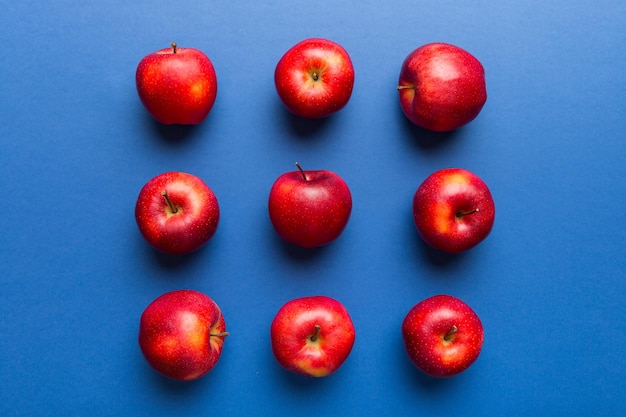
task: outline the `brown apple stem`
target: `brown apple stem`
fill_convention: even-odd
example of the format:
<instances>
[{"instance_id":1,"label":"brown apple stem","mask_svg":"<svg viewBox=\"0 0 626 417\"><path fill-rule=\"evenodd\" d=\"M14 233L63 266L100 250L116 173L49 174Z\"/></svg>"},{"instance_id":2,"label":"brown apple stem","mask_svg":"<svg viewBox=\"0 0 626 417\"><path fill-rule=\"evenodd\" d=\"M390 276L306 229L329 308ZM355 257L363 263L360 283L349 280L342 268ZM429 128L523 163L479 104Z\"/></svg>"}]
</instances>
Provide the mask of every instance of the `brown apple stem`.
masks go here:
<instances>
[{"instance_id":1,"label":"brown apple stem","mask_svg":"<svg viewBox=\"0 0 626 417\"><path fill-rule=\"evenodd\" d=\"M316 324L314 328L314 332L310 337L310 341L314 342L318 340L320 329L321 331L321 326L317 324Z\"/></svg>"},{"instance_id":2,"label":"brown apple stem","mask_svg":"<svg viewBox=\"0 0 626 417\"><path fill-rule=\"evenodd\" d=\"M177 46L176 42L171 42L171 47L173 48L173 52L174 54L177 53Z\"/></svg>"},{"instance_id":3,"label":"brown apple stem","mask_svg":"<svg viewBox=\"0 0 626 417\"><path fill-rule=\"evenodd\" d=\"M397 90L412 89L414 88L414 86L408 85L399 85L401 86L397 86Z\"/></svg>"},{"instance_id":4,"label":"brown apple stem","mask_svg":"<svg viewBox=\"0 0 626 417\"><path fill-rule=\"evenodd\" d=\"M165 199L171 212L175 214L179 210L174 205L171 200L167 192L167 191L164 190L161 194Z\"/></svg>"},{"instance_id":5,"label":"brown apple stem","mask_svg":"<svg viewBox=\"0 0 626 417\"><path fill-rule=\"evenodd\" d=\"M300 162L296 162L295 164L299 170L302 175L302 176L305 181L308 181L308 178L306 176L304 171L299 163Z\"/></svg>"},{"instance_id":6,"label":"brown apple stem","mask_svg":"<svg viewBox=\"0 0 626 417\"><path fill-rule=\"evenodd\" d=\"M443 337L444 341L449 341L451 340L453 335L458 331L458 328L455 326L457 325L453 325L446 335Z\"/></svg>"},{"instance_id":7,"label":"brown apple stem","mask_svg":"<svg viewBox=\"0 0 626 417\"><path fill-rule=\"evenodd\" d=\"M318 81L319 79L319 74L317 72L313 72L311 75L311 76L313 80L314 81Z\"/></svg>"},{"instance_id":8,"label":"brown apple stem","mask_svg":"<svg viewBox=\"0 0 626 417\"><path fill-rule=\"evenodd\" d=\"M456 213L456 217L464 217L464 216L473 214L478 212L479 210L480 209L476 208L474 210L463 212L458 212Z\"/></svg>"},{"instance_id":9,"label":"brown apple stem","mask_svg":"<svg viewBox=\"0 0 626 417\"><path fill-rule=\"evenodd\" d=\"M215 333L210 333L210 336L213 337L225 337L230 336L230 333L228 332L220 332L222 333L213 334Z\"/></svg>"}]
</instances>

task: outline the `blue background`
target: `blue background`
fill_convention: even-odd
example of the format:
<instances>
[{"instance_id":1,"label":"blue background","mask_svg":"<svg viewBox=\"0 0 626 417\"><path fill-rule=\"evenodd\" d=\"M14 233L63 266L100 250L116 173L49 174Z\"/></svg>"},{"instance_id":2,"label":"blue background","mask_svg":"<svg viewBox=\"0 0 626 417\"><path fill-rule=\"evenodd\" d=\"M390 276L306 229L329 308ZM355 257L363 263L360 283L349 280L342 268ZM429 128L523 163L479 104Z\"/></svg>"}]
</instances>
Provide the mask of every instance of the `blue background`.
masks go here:
<instances>
[{"instance_id":1,"label":"blue background","mask_svg":"<svg viewBox=\"0 0 626 417\"><path fill-rule=\"evenodd\" d=\"M568 1L335 1L312 3L285 1L69 1L26 1L4 3L0 17L3 50L0 56L0 208L0 416L213 415L217 416L321 414L331 416L429 415L616 415L626 408L626 144L626 2L614 0ZM195 288L211 296L222 308L230 334L217 367L207 377L192 383L174 383L154 373L141 356L136 340L140 313L157 295L179 288ZM451 42L473 53L486 68L488 100L477 120L452 134L432 134L412 127L400 110L395 86L403 58L415 48L431 41ZM223 212L218 231L207 247L189 257L160 256L143 241L134 222L134 204L141 186L152 177L168 170L188 171L202 177L217 195ZM496 222L489 238L468 253L450 257L427 249L416 234L411 215L411 197L422 180L437 169L454 166L472 170L489 185L497 206ZM280 306L291 298L317 294L335 297L350 310L358 334L352 354L338 372L322 380L289 374L276 364L270 349L269 324ZM342 238L327 247L307 252L286 246L274 233L267 214L267 195L279 174L293 169L295 160L308 169L332 169L344 178L352 190L354 209ZM146 113L135 94L134 73L140 58L173 42L203 50L214 62L220 84L216 104L206 121L194 128L160 126ZM482 319L486 334L482 355L468 371L450 380L424 377L408 363L400 337L400 321L415 303L437 293L453 294L470 304ZM357 74L351 101L340 113L318 122L301 121L286 113L272 85L274 66L285 51L300 40L319 36L335 40L349 51Z\"/></svg>"}]
</instances>

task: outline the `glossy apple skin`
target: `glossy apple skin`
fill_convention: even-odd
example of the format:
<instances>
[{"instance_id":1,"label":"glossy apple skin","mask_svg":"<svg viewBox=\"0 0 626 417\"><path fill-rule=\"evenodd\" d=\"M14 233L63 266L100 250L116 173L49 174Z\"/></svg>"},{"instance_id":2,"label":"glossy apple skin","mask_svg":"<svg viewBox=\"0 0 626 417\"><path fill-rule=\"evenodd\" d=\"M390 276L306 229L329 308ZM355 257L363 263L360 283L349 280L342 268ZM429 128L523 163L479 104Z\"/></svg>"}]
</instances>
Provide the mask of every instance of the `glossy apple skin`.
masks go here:
<instances>
[{"instance_id":1,"label":"glossy apple skin","mask_svg":"<svg viewBox=\"0 0 626 417\"><path fill-rule=\"evenodd\" d=\"M346 183L339 175L327 170L316 170L304 171L299 170L285 173L278 177L270 191L268 205L269 216L275 230L280 237L287 242L306 248L311 248L325 245L335 240L341 235L349 220L352 208L352 199L350 191Z\"/></svg>"},{"instance_id":2,"label":"glossy apple skin","mask_svg":"<svg viewBox=\"0 0 626 417\"><path fill-rule=\"evenodd\" d=\"M140 100L149 113L159 122L165 124L172 124L193 125L201 123L209 113L213 106L217 95L217 77L211 60L202 52L194 48L171 47L159 50L144 57L138 65L136 72L136 87Z\"/></svg>"},{"instance_id":3,"label":"glossy apple skin","mask_svg":"<svg viewBox=\"0 0 626 417\"><path fill-rule=\"evenodd\" d=\"M275 69L275 85L278 95L287 109L294 114L301 117L313 119L327 117L345 107L351 96L354 83L354 69L350 58L346 50L338 44L329 40L318 38L311 38L300 42L287 51L279 61Z\"/></svg>"},{"instance_id":4,"label":"glossy apple skin","mask_svg":"<svg viewBox=\"0 0 626 417\"><path fill-rule=\"evenodd\" d=\"M183 254L196 251L208 242L217 230L220 216L220 211L218 201L214 193L201 179L194 175L182 172L166 172L155 177L148 181L141 190L137 199L135 210L136 223L143 237L155 248L165 253L174 254ZM166 192L177 212L174 213L162 192Z\"/></svg>"},{"instance_id":5,"label":"glossy apple skin","mask_svg":"<svg viewBox=\"0 0 626 417\"><path fill-rule=\"evenodd\" d=\"M491 232L495 219L495 205L489 188L478 176L467 170L459 168L450 168L437 171L429 176L418 188L413 199L413 214L415 225L419 234L426 243L439 250L450 253L459 253L472 248L485 239Z\"/></svg>"},{"instance_id":6,"label":"glossy apple skin","mask_svg":"<svg viewBox=\"0 0 626 417\"><path fill-rule=\"evenodd\" d=\"M140 321L138 340L142 353L149 364L158 372L172 379L185 381L197 379L205 375L217 364L223 349L224 339L227 335L225 321L221 311L217 304L205 294L192 290L178 290L163 294L152 302L143 312Z\"/></svg>"},{"instance_id":7,"label":"glossy apple skin","mask_svg":"<svg viewBox=\"0 0 626 417\"><path fill-rule=\"evenodd\" d=\"M278 363L287 370L299 374L314 377L322 377L332 374L345 362L353 347L356 335L353 323L345 307L337 300L324 296L311 296L291 300L282 306L271 323L270 334L272 350ZM319 331L316 338L312 340L317 324Z\"/></svg>"},{"instance_id":8,"label":"glossy apple skin","mask_svg":"<svg viewBox=\"0 0 626 417\"><path fill-rule=\"evenodd\" d=\"M420 47L409 54L402 64L398 88L401 107L407 118L416 125L429 130L438 132L451 131L465 125L477 117L486 101L487 97L484 68L478 60L468 52L456 46L444 43L432 43Z\"/></svg>"},{"instance_id":9,"label":"glossy apple skin","mask_svg":"<svg viewBox=\"0 0 626 417\"><path fill-rule=\"evenodd\" d=\"M455 297L448 295L437 295L426 299L415 305L408 313L402 323L402 336L406 351L413 365L428 375L440 378L444 378L454 376L467 369L478 358L483 346L484 330L481 321L477 315L466 303ZM456 327L456 332L450 330Z\"/></svg>"}]
</instances>

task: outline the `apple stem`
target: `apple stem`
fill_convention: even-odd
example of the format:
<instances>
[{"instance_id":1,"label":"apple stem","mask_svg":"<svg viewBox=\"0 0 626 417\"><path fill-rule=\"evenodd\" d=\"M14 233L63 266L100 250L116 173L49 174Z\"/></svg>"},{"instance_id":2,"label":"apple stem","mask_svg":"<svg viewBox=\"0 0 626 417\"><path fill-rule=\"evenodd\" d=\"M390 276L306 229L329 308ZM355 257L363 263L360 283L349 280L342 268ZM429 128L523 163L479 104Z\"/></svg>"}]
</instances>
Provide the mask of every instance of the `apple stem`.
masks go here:
<instances>
[{"instance_id":1,"label":"apple stem","mask_svg":"<svg viewBox=\"0 0 626 417\"><path fill-rule=\"evenodd\" d=\"M318 340L320 329L321 331L321 326L317 324L316 324L314 328L314 332L310 337L310 341L314 342Z\"/></svg>"},{"instance_id":2,"label":"apple stem","mask_svg":"<svg viewBox=\"0 0 626 417\"><path fill-rule=\"evenodd\" d=\"M308 178L306 176L304 171L299 163L300 162L296 162L295 164L301 173L304 180L307 181L308 181Z\"/></svg>"},{"instance_id":3,"label":"apple stem","mask_svg":"<svg viewBox=\"0 0 626 417\"><path fill-rule=\"evenodd\" d=\"M164 190L161 194L165 199L171 212L175 214L178 210L174 205L171 200L167 192L167 191Z\"/></svg>"},{"instance_id":4,"label":"apple stem","mask_svg":"<svg viewBox=\"0 0 626 417\"><path fill-rule=\"evenodd\" d=\"M449 341L451 340L453 335L458 331L458 328L455 326L457 325L453 325L446 335L443 337L444 341Z\"/></svg>"},{"instance_id":5,"label":"apple stem","mask_svg":"<svg viewBox=\"0 0 626 417\"><path fill-rule=\"evenodd\" d=\"M458 212L456 213L456 217L463 217L467 215L470 215L478 212L479 210L480 209L476 208L470 211L462 212Z\"/></svg>"},{"instance_id":6,"label":"apple stem","mask_svg":"<svg viewBox=\"0 0 626 417\"><path fill-rule=\"evenodd\" d=\"M171 42L171 46L173 49L173 53L176 54L177 52L177 46L176 42Z\"/></svg>"},{"instance_id":7,"label":"apple stem","mask_svg":"<svg viewBox=\"0 0 626 417\"><path fill-rule=\"evenodd\" d=\"M212 333L208 334L212 337L225 337L230 336L230 333L228 332L222 332L220 333L214 334Z\"/></svg>"},{"instance_id":8,"label":"apple stem","mask_svg":"<svg viewBox=\"0 0 626 417\"><path fill-rule=\"evenodd\" d=\"M397 90L412 89L414 88L414 86L408 85L399 85L401 86L397 86Z\"/></svg>"},{"instance_id":9,"label":"apple stem","mask_svg":"<svg viewBox=\"0 0 626 417\"><path fill-rule=\"evenodd\" d=\"M319 76L318 72L313 72L311 75L311 76L313 80L313 81L317 81L319 80Z\"/></svg>"}]
</instances>

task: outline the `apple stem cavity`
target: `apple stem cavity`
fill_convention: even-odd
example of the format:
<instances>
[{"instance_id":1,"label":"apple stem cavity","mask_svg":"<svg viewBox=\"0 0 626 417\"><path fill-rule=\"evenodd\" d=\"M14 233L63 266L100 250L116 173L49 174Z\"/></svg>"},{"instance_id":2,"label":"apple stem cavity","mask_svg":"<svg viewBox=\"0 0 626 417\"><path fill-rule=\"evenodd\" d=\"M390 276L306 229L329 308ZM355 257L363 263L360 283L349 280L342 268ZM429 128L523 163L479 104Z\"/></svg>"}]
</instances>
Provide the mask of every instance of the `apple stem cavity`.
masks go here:
<instances>
[{"instance_id":1,"label":"apple stem cavity","mask_svg":"<svg viewBox=\"0 0 626 417\"><path fill-rule=\"evenodd\" d=\"M167 192L165 190L161 193L162 195L166 201L169 209L170 209L171 213L176 214L178 211L177 207L173 204Z\"/></svg>"},{"instance_id":2,"label":"apple stem cavity","mask_svg":"<svg viewBox=\"0 0 626 417\"><path fill-rule=\"evenodd\" d=\"M321 329L321 326L317 324L316 324L314 328L314 332L309 338L311 342L316 342L319 337L319 333Z\"/></svg>"},{"instance_id":3,"label":"apple stem cavity","mask_svg":"<svg viewBox=\"0 0 626 417\"><path fill-rule=\"evenodd\" d=\"M177 52L177 46L176 42L171 42L171 46L173 50L173 53L176 54Z\"/></svg>"},{"instance_id":4,"label":"apple stem cavity","mask_svg":"<svg viewBox=\"0 0 626 417\"><path fill-rule=\"evenodd\" d=\"M455 325L453 325L446 335L443 338L445 342L451 341L454 335L458 330L457 326Z\"/></svg>"},{"instance_id":5,"label":"apple stem cavity","mask_svg":"<svg viewBox=\"0 0 626 417\"><path fill-rule=\"evenodd\" d=\"M307 178L305 173L303 169L299 163L300 162L296 162L295 164L302 175L303 179L306 181L308 181L308 178Z\"/></svg>"},{"instance_id":6,"label":"apple stem cavity","mask_svg":"<svg viewBox=\"0 0 626 417\"><path fill-rule=\"evenodd\" d=\"M470 211L461 212L457 212L456 215L457 218L464 217L464 216L473 214L479 212L479 210L480 209L476 208Z\"/></svg>"}]
</instances>

